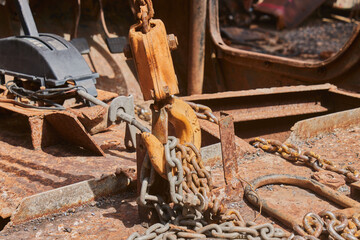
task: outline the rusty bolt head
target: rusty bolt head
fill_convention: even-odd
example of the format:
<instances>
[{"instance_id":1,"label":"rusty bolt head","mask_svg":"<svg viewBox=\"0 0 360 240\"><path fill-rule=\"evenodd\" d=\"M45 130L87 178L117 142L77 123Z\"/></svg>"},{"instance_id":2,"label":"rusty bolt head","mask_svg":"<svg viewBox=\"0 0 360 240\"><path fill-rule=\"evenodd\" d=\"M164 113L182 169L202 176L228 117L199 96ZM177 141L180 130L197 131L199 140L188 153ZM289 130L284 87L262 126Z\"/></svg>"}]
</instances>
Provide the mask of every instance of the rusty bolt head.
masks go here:
<instances>
[{"instance_id":1,"label":"rusty bolt head","mask_svg":"<svg viewBox=\"0 0 360 240\"><path fill-rule=\"evenodd\" d=\"M167 35L168 42L170 50L174 50L177 49L178 45L178 41L177 37L173 34L168 34L170 35Z\"/></svg>"}]
</instances>

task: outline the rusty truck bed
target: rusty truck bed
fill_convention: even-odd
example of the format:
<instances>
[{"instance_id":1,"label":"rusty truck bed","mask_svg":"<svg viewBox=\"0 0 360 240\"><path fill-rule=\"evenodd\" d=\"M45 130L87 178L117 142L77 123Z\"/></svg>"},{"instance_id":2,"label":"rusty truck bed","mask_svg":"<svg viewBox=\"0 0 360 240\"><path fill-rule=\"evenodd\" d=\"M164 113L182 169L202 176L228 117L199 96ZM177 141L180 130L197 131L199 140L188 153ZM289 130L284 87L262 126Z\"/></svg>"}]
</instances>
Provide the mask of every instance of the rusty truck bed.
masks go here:
<instances>
[{"instance_id":1,"label":"rusty truck bed","mask_svg":"<svg viewBox=\"0 0 360 240\"><path fill-rule=\"evenodd\" d=\"M124 239L135 231L144 232L146 225L138 216L136 196L136 154L126 152L122 141L123 125L93 137L104 150L106 157L96 157L86 150L62 144L46 148L42 151L32 151L27 126L15 119L7 125L2 125L0 154L1 158L0 173L2 177L1 216L6 226L0 233L1 239L72 239ZM260 176L271 174L290 174L310 178L315 174L309 167L293 164L277 155L266 153L249 145L248 140L253 137L270 137L294 144L305 150L311 150L341 166L346 164L358 169L360 168L360 127L359 95L346 93L330 85L322 85L293 90L290 87L245 91L204 96L196 96L185 98L195 102L206 103L214 108L215 114L230 112L234 115L236 132L235 142L241 153L236 162L238 168L237 177L250 181ZM18 206L24 198L53 189L90 179L103 177L124 170L132 182L115 194L114 192L108 196L99 196L85 204L75 205L66 211L48 212L43 217L37 216L32 220L20 221L19 211L25 210ZM252 221L258 214L258 209L244 199L244 185L226 192L223 167L219 147L219 133L215 124L202 120L204 146L202 152L205 165L210 168L215 182L217 194L224 196L227 206L238 209L246 221ZM318 212L324 209L334 210L341 207L321 197L312 192L288 185L269 185L258 190L261 197L268 200L269 205L287 214L299 222L308 211ZM280 130L267 125L267 121L284 117L293 119L293 124L284 126ZM287 231L292 231L275 219L263 214L258 217L256 222L261 223L272 221ZM251 126L255 120L254 128L249 128L244 141L241 137L243 133L241 125ZM266 122L262 129L269 127L268 131L256 131L258 119ZM350 188L344 184L338 191L346 195L350 195ZM273 101L266 106L260 101L268 101L266 96L270 96ZM251 97L257 98L260 102L251 101ZM291 98L292 94L297 94L299 98ZM294 101L286 101L286 95ZM112 139L117 144L110 144Z\"/></svg>"}]
</instances>

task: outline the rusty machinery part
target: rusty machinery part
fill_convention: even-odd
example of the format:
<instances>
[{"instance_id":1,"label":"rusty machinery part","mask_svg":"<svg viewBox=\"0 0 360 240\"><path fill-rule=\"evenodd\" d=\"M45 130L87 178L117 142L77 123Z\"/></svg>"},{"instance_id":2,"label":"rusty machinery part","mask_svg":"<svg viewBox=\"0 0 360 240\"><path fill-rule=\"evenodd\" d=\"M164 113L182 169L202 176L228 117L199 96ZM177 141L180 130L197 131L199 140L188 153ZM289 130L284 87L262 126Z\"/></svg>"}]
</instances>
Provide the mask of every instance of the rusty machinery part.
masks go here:
<instances>
[{"instance_id":1,"label":"rusty machinery part","mask_svg":"<svg viewBox=\"0 0 360 240\"><path fill-rule=\"evenodd\" d=\"M342 168L337 167L334 163L329 160L325 159L311 151L307 151L303 152L300 148L292 144L284 144L276 140L266 140L262 138L255 138L249 142L255 147L261 148L263 150L270 153L277 153L283 158L291 162L301 163L310 167L315 171L319 171L323 169L337 173L345 176L345 180L349 183L355 182L360 180L360 174L358 170L356 170L349 166Z\"/></svg>"},{"instance_id":2,"label":"rusty machinery part","mask_svg":"<svg viewBox=\"0 0 360 240\"><path fill-rule=\"evenodd\" d=\"M170 51L170 43L177 40L169 41L164 24L161 20L155 19L150 20L151 28L150 32L144 33L140 30L141 26L138 24L131 26L129 33L129 41L133 58L137 69L140 86L145 100L155 100L155 102L160 102L171 96L179 93L177 78L176 76Z\"/></svg>"},{"instance_id":3,"label":"rusty machinery part","mask_svg":"<svg viewBox=\"0 0 360 240\"><path fill-rule=\"evenodd\" d=\"M213 123L219 124L219 122L216 116L215 116L210 108L206 106L201 104L197 104L192 102L187 102L189 101L185 102L190 105L195 112L196 114L199 119L209 120L211 122L215 122Z\"/></svg>"},{"instance_id":4,"label":"rusty machinery part","mask_svg":"<svg viewBox=\"0 0 360 240\"><path fill-rule=\"evenodd\" d=\"M132 0L133 5L135 10L135 16L139 21L142 27L142 31L145 33L149 32L151 28L150 24L150 20L154 17L154 10L153 5L151 0Z\"/></svg>"},{"instance_id":5,"label":"rusty machinery part","mask_svg":"<svg viewBox=\"0 0 360 240\"><path fill-rule=\"evenodd\" d=\"M109 109L109 116L109 120L113 122L117 121L119 119L125 122L130 125L135 127L141 131L139 132L150 132L150 130L137 121L133 113L131 115L126 112L127 107L122 106L117 104L112 105L108 105L104 102L92 96L86 92L82 90L80 90L76 92L83 98L93 103L94 104L99 105L105 108L115 108L113 109ZM115 114L110 114L112 112L117 113L114 115ZM121 96L117 98L119 99L123 96ZM114 99L113 102L115 101L117 99Z\"/></svg>"},{"instance_id":6,"label":"rusty machinery part","mask_svg":"<svg viewBox=\"0 0 360 240\"><path fill-rule=\"evenodd\" d=\"M148 207L156 210L161 223L155 224L148 228L144 236L140 236L137 232L133 234L127 239L205 239L210 237L220 239L236 239L240 238L251 239L272 239L276 240L285 239L285 233L281 230L276 228L270 223L258 225L252 222L245 223L239 212L233 209L227 209L221 204L221 200L212 194L212 185L210 173L204 168L199 151L196 147L191 144L180 144L178 139L170 136L168 141L165 145L166 166L167 178L169 182L169 190L170 202L165 201L165 196L154 195L150 194L152 188L155 184L156 172L147 153L141 168L140 178L141 184L140 196L137 201L141 206Z\"/></svg>"},{"instance_id":7,"label":"rusty machinery part","mask_svg":"<svg viewBox=\"0 0 360 240\"><path fill-rule=\"evenodd\" d=\"M318 239L320 235L329 237L325 239L338 239L336 240L358 239L360 227L359 223L360 203L344 195L340 194L336 191L314 180L292 175L268 175L259 177L246 186L244 195L248 199L250 203L258 207L261 205L263 209L266 213L282 222L283 224L292 229L301 236L296 236L293 234L294 239ZM297 221L293 220L291 215L283 212L272 207L256 193L256 189L270 184L284 184L296 186L305 189L311 190L318 194L335 203L350 210L348 214L352 220L349 221L347 216L340 212L333 213L326 211L319 213L319 216L313 213L306 214L303 220L303 227L300 226Z\"/></svg>"},{"instance_id":8,"label":"rusty machinery part","mask_svg":"<svg viewBox=\"0 0 360 240\"><path fill-rule=\"evenodd\" d=\"M152 134L143 134L143 139L152 163L157 173L165 179L167 178L166 165L166 155L164 154L166 149L166 144L168 141L168 130L169 123L173 126L176 136L179 140L180 144L185 144L194 146L194 149L200 149L201 145L201 132L199 122L195 113L189 105L183 101L177 98L173 98L171 103L168 104L163 107L157 112L153 111L154 114L153 119L153 125Z\"/></svg>"}]
</instances>

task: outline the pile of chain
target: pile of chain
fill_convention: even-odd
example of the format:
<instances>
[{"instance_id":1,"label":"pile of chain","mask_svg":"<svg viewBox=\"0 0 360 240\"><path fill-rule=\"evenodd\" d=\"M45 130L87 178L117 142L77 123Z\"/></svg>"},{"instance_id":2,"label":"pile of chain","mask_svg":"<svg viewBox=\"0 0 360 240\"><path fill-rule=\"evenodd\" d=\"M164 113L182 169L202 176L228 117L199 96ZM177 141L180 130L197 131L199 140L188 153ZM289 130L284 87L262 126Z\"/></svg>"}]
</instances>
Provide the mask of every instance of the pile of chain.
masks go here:
<instances>
[{"instance_id":1,"label":"pile of chain","mask_svg":"<svg viewBox=\"0 0 360 240\"><path fill-rule=\"evenodd\" d=\"M142 184L140 194L138 201L139 205L155 209L161 223L155 224L146 230L145 235L141 236L137 233L132 234L128 239L136 240L145 239L204 239L208 238L221 239L272 239L276 240L285 239L285 234L281 229L277 229L270 223L258 225L252 222L245 223L238 211L231 209L227 209L221 204L221 200L212 194L212 183L210 174L205 168L202 162L200 153L193 144L180 144L178 139L170 136L168 141L165 145L166 169L167 177L169 184L168 196L162 196L151 194L151 187L156 183L156 173L147 154L141 169L140 180Z\"/></svg>"},{"instance_id":2,"label":"pile of chain","mask_svg":"<svg viewBox=\"0 0 360 240\"><path fill-rule=\"evenodd\" d=\"M293 238L294 240L309 239L319 239L321 235L321 237L326 237L326 239L345 240L356 240L360 238L360 214L355 214L352 218L348 219L344 214L338 213L334 213L330 211L323 211L318 214L312 213L306 214L303 219L303 228L298 225L294 227L294 230L302 236L297 236Z\"/></svg>"},{"instance_id":3,"label":"pile of chain","mask_svg":"<svg viewBox=\"0 0 360 240\"><path fill-rule=\"evenodd\" d=\"M303 151L296 146L292 144L284 144L276 140L266 140L262 138L255 138L249 142L255 147L261 148L263 150L270 153L278 153L282 157L287 160L298 164L302 164L306 165L310 167L316 171L325 170L331 171L345 176L345 180L349 183L355 182L360 180L360 173L356 170L349 166L342 168L338 167L332 162L326 159L321 158L320 156L310 151Z\"/></svg>"}]
</instances>

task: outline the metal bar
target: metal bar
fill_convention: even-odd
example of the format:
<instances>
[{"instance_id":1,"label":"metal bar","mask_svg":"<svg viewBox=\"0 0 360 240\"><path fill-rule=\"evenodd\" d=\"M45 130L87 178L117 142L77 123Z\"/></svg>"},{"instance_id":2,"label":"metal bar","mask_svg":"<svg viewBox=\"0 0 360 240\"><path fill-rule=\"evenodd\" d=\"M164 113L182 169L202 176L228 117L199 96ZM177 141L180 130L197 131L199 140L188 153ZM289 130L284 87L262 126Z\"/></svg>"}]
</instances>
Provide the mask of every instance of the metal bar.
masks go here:
<instances>
[{"instance_id":1,"label":"metal bar","mask_svg":"<svg viewBox=\"0 0 360 240\"><path fill-rule=\"evenodd\" d=\"M121 173L118 175L111 175L98 179L93 179L81 182L44 192L24 198L17 209L11 217L12 224L18 224L29 220L72 208L93 200L96 198L117 193L126 188L130 184L130 180L125 173Z\"/></svg>"},{"instance_id":2,"label":"metal bar","mask_svg":"<svg viewBox=\"0 0 360 240\"><path fill-rule=\"evenodd\" d=\"M109 106L109 105L93 96L89 94L82 90L78 90L77 92L80 96L89 101L97 105L99 105L105 108L108 108Z\"/></svg>"},{"instance_id":3,"label":"metal bar","mask_svg":"<svg viewBox=\"0 0 360 240\"><path fill-rule=\"evenodd\" d=\"M141 134L136 134L136 140L137 144L136 153L137 171L137 190L138 196L140 195L141 185L140 179L142 178L140 176L141 172L141 168L146 154L147 150L142 138Z\"/></svg>"},{"instance_id":4,"label":"metal bar","mask_svg":"<svg viewBox=\"0 0 360 240\"><path fill-rule=\"evenodd\" d=\"M226 116L222 116L220 119L219 124L220 135L222 154L223 167L224 173L224 177L226 185L232 184L235 179L236 173L238 172L237 159L238 154L237 154L235 142L235 136L233 119L231 115Z\"/></svg>"},{"instance_id":5,"label":"metal bar","mask_svg":"<svg viewBox=\"0 0 360 240\"><path fill-rule=\"evenodd\" d=\"M188 95L198 94L202 94L204 69L205 41L206 18L206 14L207 0L192 0L191 9L191 13L190 36L189 49L188 72Z\"/></svg>"},{"instance_id":6,"label":"metal bar","mask_svg":"<svg viewBox=\"0 0 360 240\"><path fill-rule=\"evenodd\" d=\"M139 122L132 116L124 112L123 110L119 109L117 113L117 117L122 120L129 124L134 126L140 130L142 132L150 132L150 130L144 126ZM82 90L78 90L77 92L80 96L89 101L97 105L99 105L105 108L109 108L109 105L93 96L89 94Z\"/></svg>"},{"instance_id":7,"label":"metal bar","mask_svg":"<svg viewBox=\"0 0 360 240\"><path fill-rule=\"evenodd\" d=\"M33 17L29 4L28 0L18 0L16 1L17 5L17 8L20 20L21 20L22 27L25 35L33 36L35 37L39 37L39 34Z\"/></svg>"}]
</instances>

